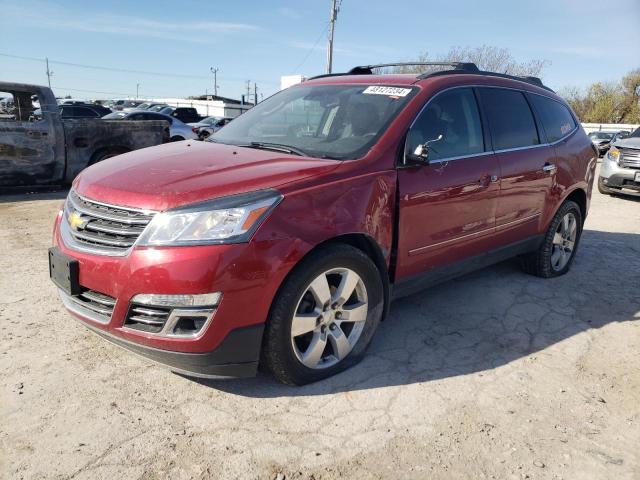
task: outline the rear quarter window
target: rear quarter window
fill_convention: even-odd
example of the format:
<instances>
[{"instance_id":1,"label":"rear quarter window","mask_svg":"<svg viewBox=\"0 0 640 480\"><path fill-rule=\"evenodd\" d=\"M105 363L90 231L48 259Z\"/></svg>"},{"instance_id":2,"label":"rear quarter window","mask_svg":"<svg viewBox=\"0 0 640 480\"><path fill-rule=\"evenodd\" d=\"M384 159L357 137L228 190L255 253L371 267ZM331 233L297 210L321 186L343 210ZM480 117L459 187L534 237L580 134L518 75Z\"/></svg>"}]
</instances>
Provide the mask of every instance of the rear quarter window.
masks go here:
<instances>
[{"instance_id":1,"label":"rear quarter window","mask_svg":"<svg viewBox=\"0 0 640 480\"><path fill-rule=\"evenodd\" d=\"M501 150L538 145L540 141L533 115L524 94L520 91L497 88L479 88L482 104L490 126L493 142L494 150Z\"/></svg>"},{"instance_id":2,"label":"rear quarter window","mask_svg":"<svg viewBox=\"0 0 640 480\"><path fill-rule=\"evenodd\" d=\"M548 142L554 142L562 138L575 129L576 125L575 121L568 108L559 102L540 95L531 94L529 97L542 122L547 138Z\"/></svg>"}]
</instances>

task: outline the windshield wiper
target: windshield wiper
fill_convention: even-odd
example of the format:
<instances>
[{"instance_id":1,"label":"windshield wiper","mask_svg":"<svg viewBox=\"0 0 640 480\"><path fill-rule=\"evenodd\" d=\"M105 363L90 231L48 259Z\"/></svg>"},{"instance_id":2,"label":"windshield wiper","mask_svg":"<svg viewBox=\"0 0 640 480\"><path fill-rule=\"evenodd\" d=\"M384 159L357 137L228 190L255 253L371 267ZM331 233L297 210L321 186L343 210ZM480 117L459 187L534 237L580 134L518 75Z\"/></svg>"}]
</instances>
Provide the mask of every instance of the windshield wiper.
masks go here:
<instances>
[{"instance_id":1,"label":"windshield wiper","mask_svg":"<svg viewBox=\"0 0 640 480\"><path fill-rule=\"evenodd\" d=\"M250 148L270 150L279 151L300 156L309 156L307 153L300 149L286 145L276 143L258 142L250 142L249 144L243 145L238 145L243 147Z\"/></svg>"}]
</instances>

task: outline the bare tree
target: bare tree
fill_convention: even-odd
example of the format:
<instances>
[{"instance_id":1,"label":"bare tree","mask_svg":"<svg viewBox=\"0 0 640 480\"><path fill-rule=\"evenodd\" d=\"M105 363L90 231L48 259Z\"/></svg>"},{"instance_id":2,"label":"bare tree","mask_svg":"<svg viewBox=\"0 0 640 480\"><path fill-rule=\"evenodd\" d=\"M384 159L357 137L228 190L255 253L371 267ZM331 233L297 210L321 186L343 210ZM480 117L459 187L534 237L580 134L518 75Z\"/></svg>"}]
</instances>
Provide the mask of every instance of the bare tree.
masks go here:
<instances>
[{"instance_id":1,"label":"bare tree","mask_svg":"<svg viewBox=\"0 0 640 480\"><path fill-rule=\"evenodd\" d=\"M480 70L484 70L512 75L523 76L540 76L543 70L550 62L546 60L532 60L524 62L518 62L507 48L501 48L485 45L478 47L466 47L456 46L451 48L446 54L433 57L426 51L418 57L418 62L440 61L445 62L471 62L476 64ZM439 68L426 68L423 66L408 66L404 67L399 67L394 70L397 73L417 73L426 71L437 70Z\"/></svg>"}]
</instances>

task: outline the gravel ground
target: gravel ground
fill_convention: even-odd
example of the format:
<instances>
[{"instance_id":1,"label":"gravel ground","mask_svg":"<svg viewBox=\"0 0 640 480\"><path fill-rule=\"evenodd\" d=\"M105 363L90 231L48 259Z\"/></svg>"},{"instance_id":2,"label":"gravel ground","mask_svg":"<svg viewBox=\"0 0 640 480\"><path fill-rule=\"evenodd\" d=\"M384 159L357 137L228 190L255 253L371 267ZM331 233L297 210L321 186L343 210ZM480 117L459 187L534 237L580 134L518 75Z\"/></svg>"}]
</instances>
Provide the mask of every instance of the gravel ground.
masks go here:
<instances>
[{"instance_id":1,"label":"gravel ground","mask_svg":"<svg viewBox=\"0 0 640 480\"><path fill-rule=\"evenodd\" d=\"M559 279L544 280L526 276L513 260L450 282L395 303L362 364L330 380L302 388L284 387L265 374L250 380L196 381L179 376L101 340L65 313L48 278L47 257L52 221L65 193L0 197L0 474L3 478L118 479L258 478L273 479L389 478L640 479L640 200L602 196L596 192L573 270Z\"/></svg>"}]
</instances>

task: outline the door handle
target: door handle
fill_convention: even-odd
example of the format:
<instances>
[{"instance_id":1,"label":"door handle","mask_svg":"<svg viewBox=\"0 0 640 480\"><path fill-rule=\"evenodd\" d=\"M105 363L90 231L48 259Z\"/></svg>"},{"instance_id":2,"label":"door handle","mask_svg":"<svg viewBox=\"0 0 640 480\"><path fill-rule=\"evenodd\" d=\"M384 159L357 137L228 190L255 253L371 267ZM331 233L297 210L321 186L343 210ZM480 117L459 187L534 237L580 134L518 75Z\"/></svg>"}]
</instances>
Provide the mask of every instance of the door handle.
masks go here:
<instances>
[{"instance_id":1,"label":"door handle","mask_svg":"<svg viewBox=\"0 0 640 480\"><path fill-rule=\"evenodd\" d=\"M42 136L41 132L37 131L30 130L26 132L26 134L27 136L33 138L39 138Z\"/></svg>"},{"instance_id":2,"label":"door handle","mask_svg":"<svg viewBox=\"0 0 640 480\"><path fill-rule=\"evenodd\" d=\"M557 170L557 168L555 164L547 163L546 162L542 169L544 172L553 173Z\"/></svg>"}]
</instances>

